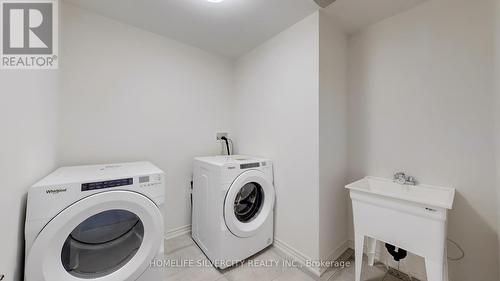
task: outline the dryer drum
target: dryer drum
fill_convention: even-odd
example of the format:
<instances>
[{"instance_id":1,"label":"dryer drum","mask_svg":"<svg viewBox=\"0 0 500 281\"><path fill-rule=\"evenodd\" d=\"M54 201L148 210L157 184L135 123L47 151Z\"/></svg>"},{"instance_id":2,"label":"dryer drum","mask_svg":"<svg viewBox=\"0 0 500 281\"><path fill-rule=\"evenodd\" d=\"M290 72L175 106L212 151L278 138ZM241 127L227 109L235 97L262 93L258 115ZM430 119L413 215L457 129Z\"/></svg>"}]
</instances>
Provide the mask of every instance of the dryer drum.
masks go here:
<instances>
[{"instance_id":1,"label":"dryer drum","mask_svg":"<svg viewBox=\"0 0 500 281\"><path fill-rule=\"evenodd\" d=\"M144 228L142 223L138 217L130 212L122 210L109 210L93 216L87 219L74 229L65 242L61 254L61 261L67 272L76 277L88 279L101 277L109 274L119 269L132 259L142 244L144 233Z\"/></svg>"}]
</instances>

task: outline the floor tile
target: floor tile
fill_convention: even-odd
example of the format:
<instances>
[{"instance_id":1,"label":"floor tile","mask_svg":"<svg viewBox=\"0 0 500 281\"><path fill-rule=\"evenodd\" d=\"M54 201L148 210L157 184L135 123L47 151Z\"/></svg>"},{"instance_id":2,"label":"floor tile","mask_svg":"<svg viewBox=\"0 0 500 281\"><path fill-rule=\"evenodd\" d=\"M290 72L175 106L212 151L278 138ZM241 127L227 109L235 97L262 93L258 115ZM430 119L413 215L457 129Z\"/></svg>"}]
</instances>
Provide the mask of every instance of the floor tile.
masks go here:
<instances>
[{"instance_id":1,"label":"floor tile","mask_svg":"<svg viewBox=\"0 0 500 281\"><path fill-rule=\"evenodd\" d=\"M194 244L194 242L191 237L190 234L186 234L170 239L166 240L165 243L166 254L169 254L176 251Z\"/></svg>"},{"instance_id":2,"label":"floor tile","mask_svg":"<svg viewBox=\"0 0 500 281\"><path fill-rule=\"evenodd\" d=\"M285 272L284 259L272 250L268 249L253 257L244 262L242 265L235 267L225 271L224 276L228 281L248 281L252 280L265 281L273 281Z\"/></svg>"},{"instance_id":3,"label":"floor tile","mask_svg":"<svg viewBox=\"0 0 500 281\"><path fill-rule=\"evenodd\" d=\"M354 275L346 271L342 271L337 273L333 276L330 276L328 280L329 281L354 281Z\"/></svg>"},{"instance_id":4,"label":"floor tile","mask_svg":"<svg viewBox=\"0 0 500 281\"><path fill-rule=\"evenodd\" d=\"M364 257L362 269L362 281L382 281L386 275L386 269L384 265L377 262L373 267L369 266L367 262L366 257ZM330 272L330 276L326 277L322 277L321 281L355 281L355 270L354 261L352 261L350 266L332 274Z\"/></svg>"},{"instance_id":5,"label":"floor tile","mask_svg":"<svg viewBox=\"0 0 500 281\"><path fill-rule=\"evenodd\" d=\"M187 280L192 281L214 281L219 280L223 277L222 273L218 272L216 269L208 267L191 267L177 273L168 277L167 280L172 281L183 281Z\"/></svg>"},{"instance_id":6,"label":"floor tile","mask_svg":"<svg viewBox=\"0 0 500 281\"><path fill-rule=\"evenodd\" d=\"M344 265L346 267L333 267L327 268L325 272L322 275L320 279L322 281L329 281L334 280L333 277L343 270L348 271L348 268L354 267L354 261L352 258L348 258L348 259L343 262L345 262Z\"/></svg>"},{"instance_id":7,"label":"floor tile","mask_svg":"<svg viewBox=\"0 0 500 281\"><path fill-rule=\"evenodd\" d=\"M288 270L287 270L283 273L277 278L272 281L317 281L305 273L298 269L290 269Z\"/></svg>"},{"instance_id":8,"label":"floor tile","mask_svg":"<svg viewBox=\"0 0 500 281\"><path fill-rule=\"evenodd\" d=\"M387 275L383 280L384 281L401 281L401 280L391 275Z\"/></svg>"},{"instance_id":9,"label":"floor tile","mask_svg":"<svg viewBox=\"0 0 500 281\"><path fill-rule=\"evenodd\" d=\"M211 266L209 261L203 253L193 241L189 235L183 235L166 241L166 247L167 253L164 260L165 270L167 273L167 280L212 281L313 281L316 279L297 268L287 267L285 262L287 259L279 252L272 248L267 249L250 258L241 265L220 271ZM362 277L364 281L401 281L390 276L386 276L386 268L381 264L377 264L373 267L369 267L364 256ZM329 268L320 280L323 281L354 281L354 274L355 272L354 261L351 260L351 266L341 269Z\"/></svg>"},{"instance_id":10,"label":"floor tile","mask_svg":"<svg viewBox=\"0 0 500 281\"><path fill-rule=\"evenodd\" d=\"M320 281L330 281L332 280L334 275L337 274L338 274L337 269L328 269L327 271L323 273L320 279Z\"/></svg>"},{"instance_id":11,"label":"floor tile","mask_svg":"<svg viewBox=\"0 0 500 281\"><path fill-rule=\"evenodd\" d=\"M214 281L219 279L224 275L213 267L200 249L194 244L180 249L164 257L169 265L166 269L167 275L167 280L172 281L180 280L201 281Z\"/></svg>"},{"instance_id":12,"label":"floor tile","mask_svg":"<svg viewBox=\"0 0 500 281\"><path fill-rule=\"evenodd\" d=\"M165 269L167 273L167 277L171 277L188 272L190 268L196 268L208 261L200 249L196 245L192 245L180 249L170 254L166 255L164 259Z\"/></svg>"}]
</instances>

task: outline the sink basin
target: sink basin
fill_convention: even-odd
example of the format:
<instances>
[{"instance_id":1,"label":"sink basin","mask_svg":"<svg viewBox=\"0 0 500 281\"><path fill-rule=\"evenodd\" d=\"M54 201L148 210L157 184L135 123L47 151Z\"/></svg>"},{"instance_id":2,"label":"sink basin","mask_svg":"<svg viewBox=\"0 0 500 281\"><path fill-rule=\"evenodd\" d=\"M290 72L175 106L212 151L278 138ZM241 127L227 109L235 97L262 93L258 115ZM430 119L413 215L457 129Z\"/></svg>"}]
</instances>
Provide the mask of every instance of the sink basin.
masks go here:
<instances>
[{"instance_id":1,"label":"sink basin","mask_svg":"<svg viewBox=\"0 0 500 281\"><path fill-rule=\"evenodd\" d=\"M419 184L414 186L398 184L388 179L373 177L367 177L358 181L357 181L346 186L347 189L368 193L381 196L420 204L445 209L452 209L455 192L455 188Z\"/></svg>"},{"instance_id":2,"label":"sink basin","mask_svg":"<svg viewBox=\"0 0 500 281\"><path fill-rule=\"evenodd\" d=\"M449 281L448 274L448 266L446 254L447 220L449 210L452 208L455 193L455 189L447 187L442 187L420 184L415 186L399 184L387 179L372 177L367 177L346 186L350 191L350 196L352 203L355 238L355 281L361 281L361 273L364 242L367 237L368 264L373 266L376 253L376 241L381 241L415 254L424 257L428 281Z\"/></svg>"}]
</instances>

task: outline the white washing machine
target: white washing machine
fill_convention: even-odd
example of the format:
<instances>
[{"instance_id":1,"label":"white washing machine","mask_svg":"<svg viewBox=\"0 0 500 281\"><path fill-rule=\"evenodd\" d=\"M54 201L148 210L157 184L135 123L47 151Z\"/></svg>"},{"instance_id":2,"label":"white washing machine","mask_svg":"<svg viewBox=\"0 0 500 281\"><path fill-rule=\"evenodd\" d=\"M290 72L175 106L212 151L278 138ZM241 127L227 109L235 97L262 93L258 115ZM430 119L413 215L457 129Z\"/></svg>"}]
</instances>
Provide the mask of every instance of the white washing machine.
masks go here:
<instances>
[{"instance_id":1,"label":"white washing machine","mask_svg":"<svg viewBox=\"0 0 500 281\"><path fill-rule=\"evenodd\" d=\"M28 195L26 225L25 223L26 255L25 280L30 281L156 281L165 280L163 275L164 269L151 266L155 258L163 259L163 210L165 195L165 177L162 171L149 162L137 162L120 164L70 167L60 168L30 188Z\"/></svg>"},{"instance_id":2,"label":"white washing machine","mask_svg":"<svg viewBox=\"0 0 500 281\"><path fill-rule=\"evenodd\" d=\"M215 266L221 269L229 267L255 254L273 244L275 192L273 184L273 168L271 160L245 156L214 156L194 158L193 206L192 213L192 236L194 240Z\"/></svg>"}]
</instances>

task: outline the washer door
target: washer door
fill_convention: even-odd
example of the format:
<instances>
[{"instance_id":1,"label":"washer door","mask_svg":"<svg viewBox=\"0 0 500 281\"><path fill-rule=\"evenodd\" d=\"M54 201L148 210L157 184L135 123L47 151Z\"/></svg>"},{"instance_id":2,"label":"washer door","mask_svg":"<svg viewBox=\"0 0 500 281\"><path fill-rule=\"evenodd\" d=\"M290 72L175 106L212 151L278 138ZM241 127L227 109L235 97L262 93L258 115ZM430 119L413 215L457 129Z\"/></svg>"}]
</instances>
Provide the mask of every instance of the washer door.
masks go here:
<instances>
[{"instance_id":1,"label":"washer door","mask_svg":"<svg viewBox=\"0 0 500 281\"><path fill-rule=\"evenodd\" d=\"M268 218L272 213L274 207L275 197L275 191L271 181L265 173L255 170L249 170L238 176L229 189L225 199L224 208L224 216L226 224L230 231L235 235L242 238L252 236L259 231Z\"/></svg>"},{"instance_id":2,"label":"washer door","mask_svg":"<svg viewBox=\"0 0 500 281\"><path fill-rule=\"evenodd\" d=\"M159 249L163 238L163 221L161 213L157 206L148 198L135 192L125 191L109 191L90 196L75 203L64 210L51 220L38 235L27 258L26 269L26 281L77 281L88 280L111 281L129 281L136 280L147 268Z\"/></svg>"}]
</instances>

